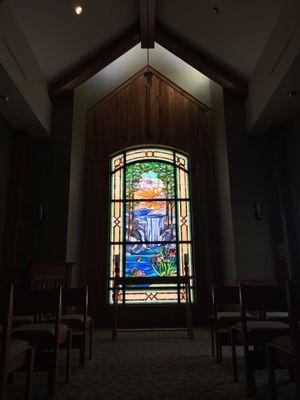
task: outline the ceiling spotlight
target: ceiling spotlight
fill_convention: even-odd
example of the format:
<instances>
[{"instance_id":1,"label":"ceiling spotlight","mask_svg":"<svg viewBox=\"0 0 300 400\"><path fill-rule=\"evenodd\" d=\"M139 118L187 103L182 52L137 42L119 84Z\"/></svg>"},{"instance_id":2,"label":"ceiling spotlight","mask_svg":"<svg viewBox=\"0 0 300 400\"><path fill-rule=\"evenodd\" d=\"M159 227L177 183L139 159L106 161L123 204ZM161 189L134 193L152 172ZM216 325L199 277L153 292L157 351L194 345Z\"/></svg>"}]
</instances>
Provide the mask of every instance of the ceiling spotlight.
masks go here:
<instances>
[{"instance_id":1,"label":"ceiling spotlight","mask_svg":"<svg viewBox=\"0 0 300 400\"><path fill-rule=\"evenodd\" d=\"M219 14L220 13L220 9L219 8L215 6L216 7L212 7L214 8L212 9L214 14Z\"/></svg>"},{"instance_id":2,"label":"ceiling spotlight","mask_svg":"<svg viewBox=\"0 0 300 400\"><path fill-rule=\"evenodd\" d=\"M295 91L290 91L287 93L287 97L291 100L292 99L296 96L297 92Z\"/></svg>"},{"instance_id":3,"label":"ceiling spotlight","mask_svg":"<svg viewBox=\"0 0 300 400\"><path fill-rule=\"evenodd\" d=\"M76 15L80 15L81 14L83 10L82 6L79 5L75 7L75 11Z\"/></svg>"}]
</instances>

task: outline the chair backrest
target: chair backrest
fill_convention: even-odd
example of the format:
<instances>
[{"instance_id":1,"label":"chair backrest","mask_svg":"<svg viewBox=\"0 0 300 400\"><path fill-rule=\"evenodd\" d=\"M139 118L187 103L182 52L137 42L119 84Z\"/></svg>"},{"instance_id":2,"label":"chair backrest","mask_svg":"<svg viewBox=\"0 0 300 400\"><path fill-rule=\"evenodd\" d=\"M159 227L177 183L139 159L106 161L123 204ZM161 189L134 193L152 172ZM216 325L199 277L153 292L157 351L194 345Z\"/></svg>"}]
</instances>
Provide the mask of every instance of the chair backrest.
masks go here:
<instances>
[{"instance_id":1,"label":"chair backrest","mask_svg":"<svg viewBox=\"0 0 300 400\"><path fill-rule=\"evenodd\" d=\"M30 272L30 288L54 288L59 286L66 287L70 287L72 278L72 269L75 263L71 262L35 262L30 264L29 268Z\"/></svg>"},{"instance_id":2,"label":"chair backrest","mask_svg":"<svg viewBox=\"0 0 300 400\"><path fill-rule=\"evenodd\" d=\"M259 285L255 286L251 286L240 284L240 300L242 313L248 311L287 311L287 301L286 288L283 286L265 286Z\"/></svg>"},{"instance_id":3,"label":"chair backrest","mask_svg":"<svg viewBox=\"0 0 300 400\"><path fill-rule=\"evenodd\" d=\"M294 349L298 349L300 352L300 342L299 344L300 336L299 328L300 314L300 283L293 282L291 281L287 281L287 293L288 309L290 322L292 341Z\"/></svg>"},{"instance_id":4,"label":"chair backrest","mask_svg":"<svg viewBox=\"0 0 300 400\"><path fill-rule=\"evenodd\" d=\"M75 307L78 308L79 306L83 313L88 313L88 287L83 287L85 288L64 288L62 291L62 303L63 309L71 307Z\"/></svg>"},{"instance_id":5,"label":"chair backrest","mask_svg":"<svg viewBox=\"0 0 300 400\"><path fill-rule=\"evenodd\" d=\"M0 288L0 311L2 327L1 340L0 366L1 384L4 384L3 379L6 379L7 375L7 367L9 351L9 346L10 342L12 325L13 305L13 300L14 288L12 284L11 286L4 288Z\"/></svg>"},{"instance_id":6,"label":"chair backrest","mask_svg":"<svg viewBox=\"0 0 300 400\"><path fill-rule=\"evenodd\" d=\"M240 303L239 291L239 287L235 286L229 286L213 285L212 288L212 295L213 307L215 311L218 311L220 307L228 305L239 305Z\"/></svg>"},{"instance_id":7,"label":"chair backrest","mask_svg":"<svg viewBox=\"0 0 300 400\"><path fill-rule=\"evenodd\" d=\"M33 315L49 313L55 314L60 319L61 310L62 302L62 291L61 286L57 288L45 289L17 289L15 292L14 308L16 314L20 315L33 314Z\"/></svg>"}]
</instances>

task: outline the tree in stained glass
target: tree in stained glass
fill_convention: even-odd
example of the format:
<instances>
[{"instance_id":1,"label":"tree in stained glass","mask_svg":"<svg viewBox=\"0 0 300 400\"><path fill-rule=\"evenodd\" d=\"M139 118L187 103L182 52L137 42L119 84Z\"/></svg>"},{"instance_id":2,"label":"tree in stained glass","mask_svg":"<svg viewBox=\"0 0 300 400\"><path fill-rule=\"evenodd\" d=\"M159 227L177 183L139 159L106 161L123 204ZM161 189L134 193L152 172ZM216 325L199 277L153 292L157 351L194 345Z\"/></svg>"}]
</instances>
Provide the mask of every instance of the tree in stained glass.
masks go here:
<instances>
[{"instance_id":1,"label":"tree in stained glass","mask_svg":"<svg viewBox=\"0 0 300 400\"><path fill-rule=\"evenodd\" d=\"M189 259L191 260L191 238L189 232L190 222L189 201L187 197L189 192L188 183L189 179L187 167L187 158L179 153L165 149L147 149L143 148L122 153L112 159L112 198L110 279L115 275L113 255L120 255L122 276L131 277L141 277L146 276L161 277L182 275L183 251L190 255ZM151 291L151 287L143 288L136 285L122 297L124 302L182 302L182 293L173 287ZM178 231L181 237L178 241ZM190 275L193 270L190 265ZM180 199L184 197L184 204Z\"/></svg>"}]
</instances>

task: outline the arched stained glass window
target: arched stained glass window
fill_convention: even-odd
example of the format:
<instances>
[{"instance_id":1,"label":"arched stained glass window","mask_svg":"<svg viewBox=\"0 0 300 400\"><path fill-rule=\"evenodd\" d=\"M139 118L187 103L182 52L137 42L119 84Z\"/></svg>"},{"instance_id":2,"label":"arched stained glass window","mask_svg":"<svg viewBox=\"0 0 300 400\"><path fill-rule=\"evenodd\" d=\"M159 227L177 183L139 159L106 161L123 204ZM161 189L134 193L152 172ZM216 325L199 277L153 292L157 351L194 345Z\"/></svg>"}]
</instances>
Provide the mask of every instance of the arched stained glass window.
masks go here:
<instances>
[{"instance_id":1,"label":"arched stained glass window","mask_svg":"<svg viewBox=\"0 0 300 400\"><path fill-rule=\"evenodd\" d=\"M150 277L181 276L185 275L184 260L189 260L189 276L191 276L192 298L193 292L192 245L190 205L189 168L188 157L180 152L164 148L151 147L125 151L111 158L111 204L109 283L109 304L113 303L113 284L112 279L115 275L115 262L116 258L120 260L120 277ZM176 285L164 286L160 289L157 285L151 291L151 284L147 287L136 285L124 290L120 291L118 301L124 304L153 303L176 303L185 302L185 291Z\"/></svg>"}]
</instances>

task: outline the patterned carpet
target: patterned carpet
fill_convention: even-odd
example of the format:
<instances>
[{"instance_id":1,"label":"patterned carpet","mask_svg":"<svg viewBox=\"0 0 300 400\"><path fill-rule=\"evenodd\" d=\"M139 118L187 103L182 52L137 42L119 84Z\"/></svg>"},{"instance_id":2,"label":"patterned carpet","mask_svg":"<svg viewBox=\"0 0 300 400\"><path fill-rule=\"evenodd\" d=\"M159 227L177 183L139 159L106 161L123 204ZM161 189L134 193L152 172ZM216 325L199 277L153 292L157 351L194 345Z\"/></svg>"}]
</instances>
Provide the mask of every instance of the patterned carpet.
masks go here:
<instances>
[{"instance_id":1,"label":"patterned carpet","mask_svg":"<svg viewBox=\"0 0 300 400\"><path fill-rule=\"evenodd\" d=\"M97 330L95 334L95 346L94 357L84 368L77 366L78 358L77 351L73 351L72 377L69 384L63 384L63 368L61 372L60 382L56 399L61 400L150 400L191 400L195 399L200 400L241 400L251 398L246 395L244 376L241 357L239 361L240 383L232 383L230 356L229 351L225 351L223 364L217 365L214 358L210 356L210 346L209 333L207 329L195 329L195 340L189 339L183 332L120 333L116 341L111 341L111 332L107 330ZM284 372L280 372L278 388L278 400L290 400L295 398L293 385L288 382L288 375ZM46 374L35 373L33 391L35 400L47 399L47 383ZM268 399L266 371L259 371L257 375L258 399ZM9 400L18 400L22 399L23 376L19 373L14 383L10 387Z\"/></svg>"}]
</instances>

